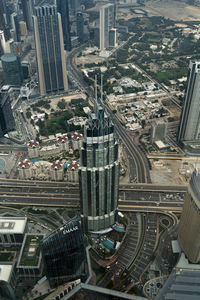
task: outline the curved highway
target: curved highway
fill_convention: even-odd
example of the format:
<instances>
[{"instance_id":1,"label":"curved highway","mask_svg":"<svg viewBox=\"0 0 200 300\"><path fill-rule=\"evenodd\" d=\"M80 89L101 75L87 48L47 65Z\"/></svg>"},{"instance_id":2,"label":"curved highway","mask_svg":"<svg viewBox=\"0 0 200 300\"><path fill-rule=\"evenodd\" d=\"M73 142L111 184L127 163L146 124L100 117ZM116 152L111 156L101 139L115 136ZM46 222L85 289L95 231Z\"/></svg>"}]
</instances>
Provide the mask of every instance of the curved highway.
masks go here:
<instances>
[{"instance_id":1,"label":"curved highway","mask_svg":"<svg viewBox=\"0 0 200 300\"><path fill-rule=\"evenodd\" d=\"M109 108L107 106L107 109L111 116L113 123L114 123L116 132L121 139L123 143L126 147L135 166L136 170L137 181L143 183L147 182L147 184L151 182L149 169L148 162L144 154L143 153L136 144L135 144L127 133L125 129ZM94 97L94 93L92 89L86 84L81 74L74 63L74 57L78 55L82 49L84 49L85 45L75 49L69 53L66 60L68 73L70 77L74 80L81 90L85 92L89 97L92 102L93 102Z\"/></svg>"}]
</instances>

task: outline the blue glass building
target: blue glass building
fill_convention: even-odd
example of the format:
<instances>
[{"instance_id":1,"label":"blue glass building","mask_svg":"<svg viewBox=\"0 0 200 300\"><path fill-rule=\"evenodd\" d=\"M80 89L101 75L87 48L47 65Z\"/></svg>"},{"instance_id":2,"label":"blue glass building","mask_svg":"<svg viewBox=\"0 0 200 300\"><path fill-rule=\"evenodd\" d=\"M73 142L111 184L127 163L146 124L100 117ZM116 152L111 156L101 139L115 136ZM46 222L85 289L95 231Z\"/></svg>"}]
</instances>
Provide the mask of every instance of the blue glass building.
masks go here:
<instances>
[{"instance_id":1,"label":"blue glass building","mask_svg":"<svg viewBox=\"0 0 200 300\"><path fill-rule=\"evenodd\" d=\"M19 86L22 84L23 80L23 74L21 65L20 58L18 55L10 53L8 53L1 56L1 58L3 71L4 81L5 79L5 84L13 86Z\"/></svg>"},{"instance_id":2,"label":"blue glass building","mask_svg":"<svg viewBox=\"0 0 200 300\"><path fill-rule=\"evenodd\" d=\"M86 256L83 236L82 234L79 221L76 219L72 219L61 227L52 233L42 241L41 250L42 248L42 255L47 278L48 278L51 287L53 288L73 280L80 279L83 281L86 279L86 270L85 272Z\"/></svg>"}]
</instances>

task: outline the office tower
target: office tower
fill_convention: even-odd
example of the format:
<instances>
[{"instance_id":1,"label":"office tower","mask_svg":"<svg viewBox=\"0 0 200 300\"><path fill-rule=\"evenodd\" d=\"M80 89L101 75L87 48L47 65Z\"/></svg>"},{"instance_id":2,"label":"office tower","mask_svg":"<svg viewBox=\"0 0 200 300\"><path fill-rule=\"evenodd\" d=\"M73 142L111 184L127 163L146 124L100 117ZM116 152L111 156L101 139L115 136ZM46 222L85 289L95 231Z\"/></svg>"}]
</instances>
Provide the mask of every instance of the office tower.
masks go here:
<instances>
[{"instance_id":1,"label":"office tower","mask_svg":"<svg viewBox=\"0 0 200 300\"><path fill-rule=\"evenodd\" d=\"M178 240L182 249L190 262L195 263L200 263L200 229L199 231L200 225L200 175L196 169L192 175L188 188L188 192L186 196L183 208L179 225L178 230Z\"/></svg>"},{"instance_id":2,"label":"office tower","mask_svg":"<svg viewBox=\"0 0 200 300\"><path fill-rule=\"evenodd\" d=\"M23 16L24 20L26 23L26 24L28 31L31 31L33 27L32 20L32 16L33 14L32 9L32 5L31 0L21 0L22 6Z\"/></svg>"},{"instance_id":3,"label":"office tower","mask_svg":"<svg viewBox=\"0 0 200 300\"><path fill-rule=\"evenodd\" d=\"M80 192L81 206L81 212L82 224L85 232L95 232L107 229L116 222L118 196L119 174L118 145L114 133L114 126L104 108L101 104L95 102L95 113L91 114L88 124L85 127L85 131L83 143L81 150L81 155L79 171Z\"/></svg>"},{"instance_id":4,"label":"office tower","mask_svg":"<svg viewBox=\"0 0 200 300\"><path fill-rule=\"evenodd\" d=\"M27 29L26 22L22 21L19 22L20 27L20 31L22 36L26 36L27 34Z\"/></svg>"},{"instance_id":5,"label":"office tower","mask_svg":"<svg viewBox=\"0 0 200 300\"><path fill-rule=\"evenodd\" d=\"M187 81L187 88L184 99L180 121L178 134L177 139L179 143L189 142L187 141L197 142L200 138L200 92L199 94L200 86L200 61L190 61L189 66L189 73Z\"/></svg>"},{"instance_id":6,"label":"office tower","mask_svg":"<svg viewBox=\"0 0 200 300\"><path fill-rule=\"evenodd\" d=\"M76 14L80 9L80 0L70 0L70 3L71 9L74 15L76 15Z\"/></svg>"},{"instance_id":7,"label":"office tower","mask_svg":"<svg viewBox=\"0 0 200 300\"><path fill-rule=\"evenodd\" d=\"M79 12L78 12L76 16L77 16L77 33L79 40L79 42L82 42L84 39L84 20L83 13Z\"/></svg>"},{"instance_id":8,"label":"office tower","mask_svg":"<svg viewBox=\"0 0 200 300\"><path fill-rule=\"evenodd\" d=\"M112 28L109 32L109 46L112 47L116 47L117 45L117 30L116 28Z\"/></svg>"},{"instance_id":9,"label":"office tower","mask_svg":"<svg viewBox=\"0 0 200 300\"><path fill-rule=\"evenodd\" d=\"M114 4L106 4L100 8L100 50L103 50L109 47L109 31L114 27L115 23L115 8Z\"/></svg>"},{"instance_id":10,"label":"office tower","mask_svg":"<svg viewBox=\"0 0 200 300\"><path fill-rule=\"evenodd\" d=\"M155 122L152 122L151 125L151 139L150 137L151 143L154 143L156 141L162 140L160 141L165 141L167 133L167 122L163 121L159 121Z\"/></svg>"},{"instance_id":11,"label":"office tower","mask_svg":"<svg viewBox=\"0 0 200 300\"><path fill-rule=\"evenodd\" d=\"M33 20L35 37L36 50L38 70L40 91L40 94L43 95L50 92L57 92L63 90L67 90L68 86L66 70L66 63L64 51L63 35L62 30L61 15L58 13L55 5L51 5L47 3L42 6L35 7L35 16L33 16Z\"/></svg>"},{"instance_id":12,"label":"office tower","mask_svg":"<svg viewBox=\"0 0 200 300\"><path fill-rule=\"evenodd\" d=\"M4 12L3 7L4 6L0 5L0 30L4 30L5 29L5 25Z\"/></svg>"},{"instance_id":13,"label":"office tower","mask_svg":"<svg viewBox=\"0 0 200 300\"><path fill-rule=\"evenodd\" d=\"M19 38L21 37L20 28L17 15L18 14L14 13L11 16L11 21L12 29L13 29L15 34L14 36L14 40L18 42L22 39Z\"/></svg>"},{"instance_id":14,"label":"office tower","mask_svg":"<svg viewBox=\"0 0 200 300\"><path fill-rule=\"evenodd\" d=\"M15 129L15 123L11 107L10 98L8 94L9 93L2 93L1 91L0 96L0 137L4 136L7 133Z\"/></svg>"},{"instance_id":15,"label":"office tower","mask_svg":"<svg viewBox=\"0 0 200 300\"><path fill-rule=\"evenodd\" d=\"M4 32L3 30L0 30L0 55L2 56L5 52L6 43L5 39Z\"/></svg>"},{"instance_id":16,"label":"office tower","mask_svg":"<svg viewBox=\"0 0 200 300\"><path fill-rule=\"evenodd\" d=\"M69 11L69 9L68 0L56 0L57 6L57 10L61 15L62 26L64 42L64 46L65 50L71 51L71 45L70 28Z\"/></svg>"},{"instance_id":17,"label":"office tower","mask_svg":"<svg viewBox=\"0 0 200 300\"><path fill-rule=\"evenodd\" d=\"M70 281L77 279L85 280L86 275L85 270L86 256L83 236L80 228L80 224L78 219L72 219L56 230L44 239L41 246L44 265L45 270L47 278L49 281L51 288L56 287Z\"/></svg>"},{"instance_id":18,"label":"office tower","mask_svg":"<svg viewBox=\"0 0 200 300\"><path fill-rule=\"evenodd\" d=\"M22 84L23 80L23 75L21 66L20 57L17 55L12 53L8 53L1 56L1 57L3 72L4 79L6 84L13 86L19 86Z\"/></svg>"}]
</instances>

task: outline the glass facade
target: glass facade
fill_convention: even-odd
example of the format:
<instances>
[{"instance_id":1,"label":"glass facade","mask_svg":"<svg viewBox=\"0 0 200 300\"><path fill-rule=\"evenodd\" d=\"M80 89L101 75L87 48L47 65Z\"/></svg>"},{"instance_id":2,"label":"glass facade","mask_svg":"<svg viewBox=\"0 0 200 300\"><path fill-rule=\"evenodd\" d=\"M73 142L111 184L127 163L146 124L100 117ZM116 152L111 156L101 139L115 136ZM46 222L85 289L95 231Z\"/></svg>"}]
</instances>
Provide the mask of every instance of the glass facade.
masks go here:
<instances>
[{"instance_id":1,"label":"glass facade","mask_svg":"<svg viewBox=\"0 0 200 300\"><path fill-rule=\"evenodd\" d=\"M80 191L82 224L85 232L87 232L104 230L115 223L117 210L118 197L119 175L118 146L114 133L114 127L110 119L98 103L96 106L96 113L91 115L88 123L85 127L85 134L82 148L81 149L81 159L79 171Z\"/></svg>"},{"instance_id":2,"label":"glass facade","mask_svg":"<svg viewBox=\"0 0 200 300\"><path fill-rule=\"evenodd\" d=\"M70 51L71 49L71 43L70 30L69 13L69 5L68 0L58 0L56 1L57 5L57 9L60 14L61 14L62 26L64 41L64 46L66 50Z\"/></svg>"},{"instance_id":3,"label":"glass facade","mask_svg":"<svg viewBox=\"0 0 200 300\"><path fill-rule=\"evenodd\" d=\"M18 55L9 53L8 54L4 54L1 58L2 63L3 73L5 84L7 84L13 86L19 86L22 84L23 80L23 74L21 66L20 58Z\"/></svg>"},{"instance_id":4,"label":"glass facade","mask_svg":"<svg viewBox=\"0 0 200 300\"><path fill-rule=\"evenodd\" d=\"M184 102L181 115L178 136L178 142L187 141L192 141L199 140L200 138L200 104L199 106L200 98L199 90L200 88L200 61L190 61L188 78L187 85L187 89L185 95Z\"/></svg>"},{"instance_id":5,"label":"glass facade","mask_svg":"<svg viewBox=\"0 0 200 300\"><path fill-rule=\"evenodd\" d=\"M60 90L64 90L67 88L67 84L66 65L64 53L64 46L62 33L61 16L57 13L57 9L55 5L46 4L46 5L39 7L35 7L34 26L38 65L39 78L40 84L40 93L43 86L43 94L51 92L55 92Z\"/></svg>"},{"instance_id":6,"label":"glass facade","mask_svg":"<svg viewBox=\"0 0 200 300\"><path fill-rule=\"evenodd\" d=\"M86 260L84 241L79 222L77 219L73 219L63 225L63 226L52 233L42 241L42 255L47 278L48 278L51 287L53 288L73 280L80 279L84 281L86 278L85 266Z\"/></svg>"},{"instance_id":7,"label":"glass facade","mask_svg":"<svg viewBox=\"0 0 200 300\"><path fill-rule=\"evenodd\" d=\"M10 102L10 98L8 94L6 93L0 93L0 137L7 133L7 132L11 131L15 129L15 123L12 111Z\"/></svg>"}]
</instances>

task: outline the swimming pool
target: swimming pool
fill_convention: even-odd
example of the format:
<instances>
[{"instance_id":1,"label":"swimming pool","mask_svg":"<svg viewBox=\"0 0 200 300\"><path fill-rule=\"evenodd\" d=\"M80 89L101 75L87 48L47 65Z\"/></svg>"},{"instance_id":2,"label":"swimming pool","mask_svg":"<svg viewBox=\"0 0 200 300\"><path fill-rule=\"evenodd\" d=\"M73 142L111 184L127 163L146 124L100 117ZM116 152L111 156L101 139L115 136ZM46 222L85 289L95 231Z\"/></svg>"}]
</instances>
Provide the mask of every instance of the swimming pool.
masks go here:
<instances>
[{"instance_id":1,"label":"swimming pool","mask_svg":"<svg viewBox=\"0 0 200 300\"><path fill-rule=\"evenodd\" d=\"M114 226L113 224L113 228L118 231L123 232L125 232L125 230L124 226L115 224Z\"/></svg>"},{"instance_id":2,"label":"swimming pool","mask_svg":"<svg viewBox=\"0 0 200 300\"><path fill-rule=\"evenodd\" d=\"M105 240L102 242L104 246L105 246L111 249L115 249L114 244L115 243L108 239L106 240Z\"/></svg>"}]
</instances>

